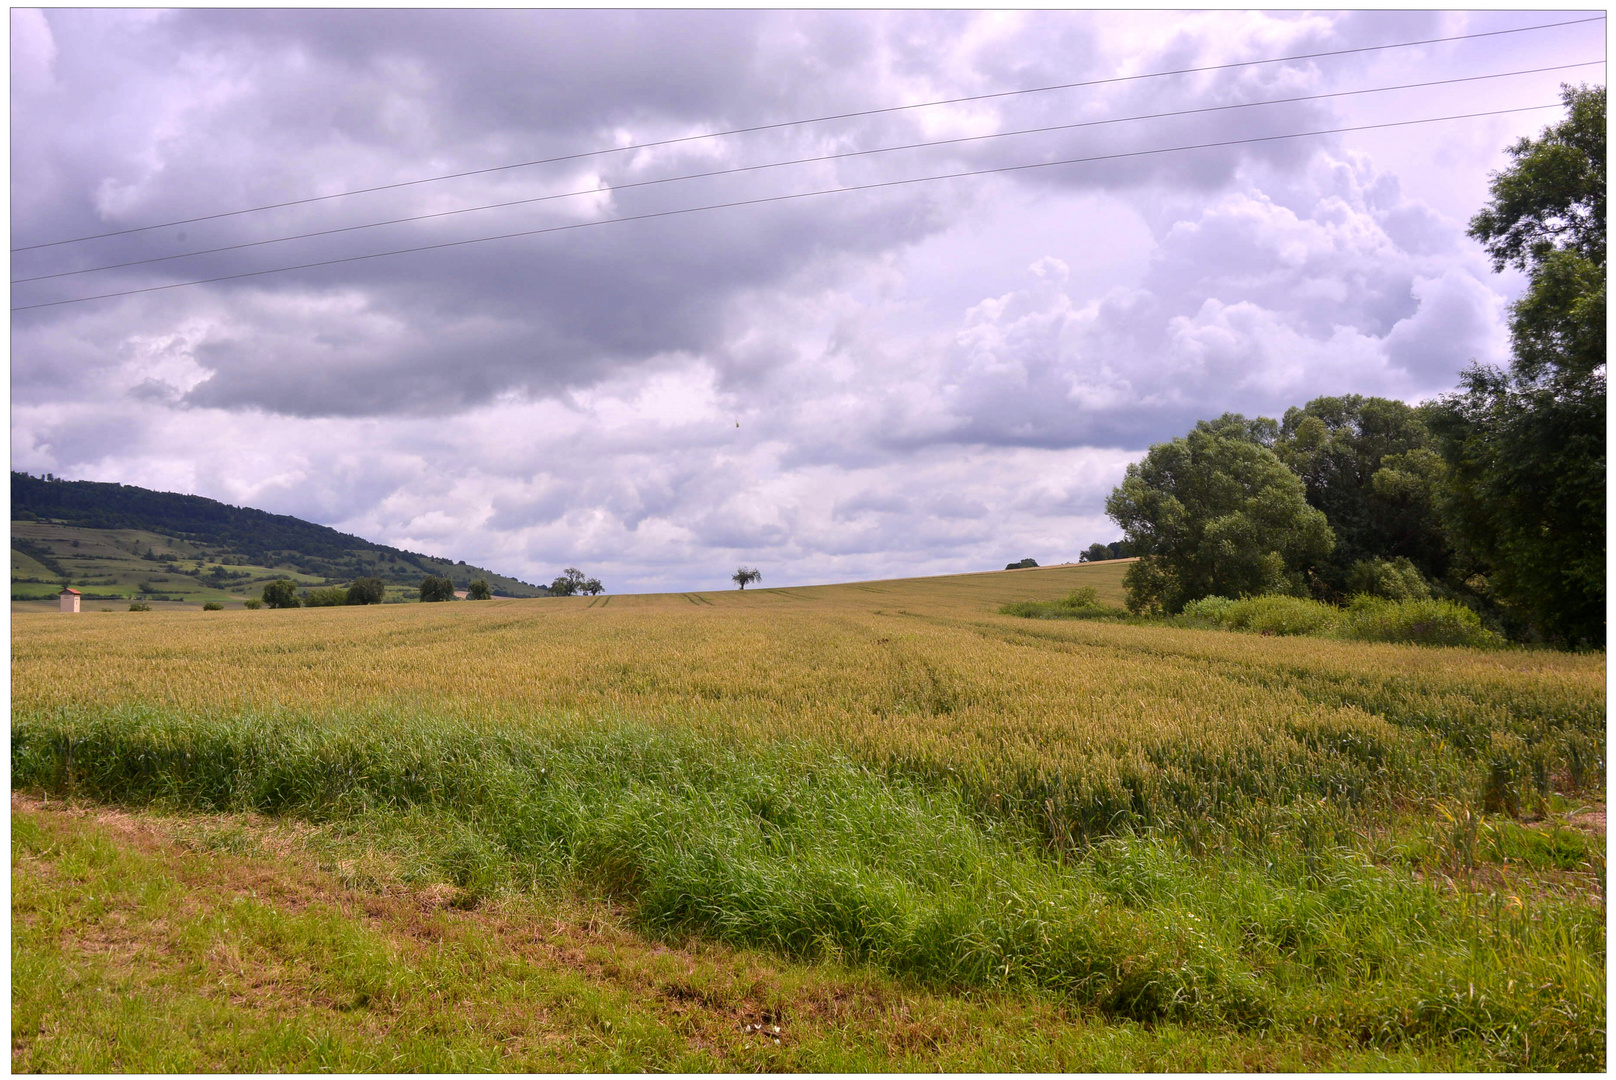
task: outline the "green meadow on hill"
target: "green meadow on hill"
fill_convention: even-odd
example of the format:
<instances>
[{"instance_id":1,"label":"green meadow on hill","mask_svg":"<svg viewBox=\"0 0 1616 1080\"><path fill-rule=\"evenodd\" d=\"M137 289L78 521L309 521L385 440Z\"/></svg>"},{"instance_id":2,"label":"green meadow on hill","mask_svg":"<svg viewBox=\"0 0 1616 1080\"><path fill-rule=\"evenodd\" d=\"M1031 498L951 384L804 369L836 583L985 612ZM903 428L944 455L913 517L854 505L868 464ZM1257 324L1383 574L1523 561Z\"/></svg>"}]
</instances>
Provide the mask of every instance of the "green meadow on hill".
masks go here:
<instances>
[{"instance_id":1,"label":"green meadow on hill","mask_svg":"<svg viewBox=\"0 0 1616 1080\"><path fill-rule=\"evenodd\" d=\"M1097 603L1120 604L1123 561L917 579L721 592L262 611L36 614L13 616L13 1067L19 1071L343 1070L1601 1070L1605 1067L1604 654L1408 645L1099 620L1022 618L999 609L1093 590Z\"/></svg>"}]
</instances>

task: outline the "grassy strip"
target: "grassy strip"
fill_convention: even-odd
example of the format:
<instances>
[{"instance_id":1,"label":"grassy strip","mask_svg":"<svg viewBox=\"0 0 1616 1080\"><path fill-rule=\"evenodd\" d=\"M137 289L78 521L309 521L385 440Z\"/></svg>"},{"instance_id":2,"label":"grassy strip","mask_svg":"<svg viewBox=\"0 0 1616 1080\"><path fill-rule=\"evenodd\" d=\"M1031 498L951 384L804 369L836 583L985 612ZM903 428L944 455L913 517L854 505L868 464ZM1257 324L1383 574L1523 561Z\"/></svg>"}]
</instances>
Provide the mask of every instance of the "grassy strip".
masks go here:
<instances>
[{"instance_id":1,"label":"grassy strip","mask_svg":"<svg viewBox=\"0 0 1616 1080\"><path fill-rule=\"evenodd\" d=\"M777 743L743 752L712 736L621 723L518 729L421 716L394 720L238 716L210 718L135 709L108 715L36 717L13 722L13 783L26 788L197 811L266 811L334 822L395 847L476 898L510 889L579 888L630 903L638 926L663 937L689 933L805 959L832 958L938 986L1046 993L1117 1019L1194 1023L1226 1030L1303 1032L1369 1046L1467 1045L1499 1065L1520 1068L1602 1068L1604 1051L1603 912L1550 898L1444 899L1436 890L1366 864L1324 829L1300 827L1253 858L1189 858L1173 841L1121 835L1064 864L1050 860L1017 816L987 821L952 791L879 774L812 745Z\"/></svg>"},{"instance_id":2,"label":"grassy strip","mask_svg":"<svg viewBox=\"0 0 1616 1080\"><path fill-rule=\"evenodd\" d=\"M1368 595L1355 596L1345 608L1309 599L1277 594L1237 599L1214 596L1192 602L1173 618L1131 614L1125 609L1101 603L1093 586L1076 590L1062 600L1013 602L1000 607L999 613L1027 618L1096 620L1140 625L1163 624L1198 629L1236 630L1270 636L1302 635L1360 641L1500 649L1507 644L1500 635L1483 626L1478 616L1466 607L1436 598L1390 600Z\"/></svg>"},{"instance_id":3,"label":"grassy strip","mask_svg":"<svg viewBox=\"0 0 1616 1080\"><path fill-rule=\"evenodd\" d=\"M497 898L468 911L440 887L406 888L395 872L355 890L340 877L376 853L323 830L290 830L252 817L170 818L77 812L26 801L13 803L13 1067L17 1072L522 1071L577 1072L675 1070L858 1072L937 1070L954 1072L1337 1071L1457 1071L1486 1065L1474 1047L1367 1049L1308 1034L1218 1032L1170 1024L1109 1024L1034 994L939 994L868 971L824 963L808 965L695 940L664 945L635 932L612 907L554 896Z\"/></svg>"}]
</instances>

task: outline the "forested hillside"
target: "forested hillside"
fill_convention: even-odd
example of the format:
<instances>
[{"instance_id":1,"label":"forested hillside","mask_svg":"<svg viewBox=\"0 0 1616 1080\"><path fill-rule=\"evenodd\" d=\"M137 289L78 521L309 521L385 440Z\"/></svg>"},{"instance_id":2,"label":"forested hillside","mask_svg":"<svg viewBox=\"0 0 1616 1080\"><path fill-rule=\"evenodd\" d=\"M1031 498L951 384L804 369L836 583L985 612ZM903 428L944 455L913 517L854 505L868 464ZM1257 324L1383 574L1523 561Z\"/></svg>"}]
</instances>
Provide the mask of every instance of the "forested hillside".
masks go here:
<instances>
[{"instance_id":1,"label":"forested hillside","mask_svg":"<svg viewBox=\"0 0 1616 1080\"><path fill-rule=\"evenodd\" d=\"M198 496L155 491L125 484L47 479L11 472L12 521L46 523L85 529L150 533L187 542L185 556L224 567L247 566L283 569L334 583L372 575L397 586L416 586L425 575L448 577L461 589L478 577L486 579L497 596L546 596L550 591L476 566L389 547L291 516L232 506ZM19 538L13 527L12 548L49 569L54 577L72 577L70 552L56 551L50 536Z\"/></svg>"}]
</instances>

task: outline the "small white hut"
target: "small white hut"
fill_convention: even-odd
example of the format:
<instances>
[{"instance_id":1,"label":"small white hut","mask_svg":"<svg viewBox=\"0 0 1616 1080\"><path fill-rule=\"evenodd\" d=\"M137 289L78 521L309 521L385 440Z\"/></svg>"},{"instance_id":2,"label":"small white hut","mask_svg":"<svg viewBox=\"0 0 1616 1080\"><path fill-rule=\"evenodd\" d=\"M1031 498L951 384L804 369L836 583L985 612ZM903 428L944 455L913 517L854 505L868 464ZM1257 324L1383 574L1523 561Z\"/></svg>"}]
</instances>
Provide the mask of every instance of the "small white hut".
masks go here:
<instances>
[{"instance_id":1,"label":"small white hut","mask_svg":"<svg viewBox=\"0 0 1616 1080\"><path fill-rule=\"evenodd\" d=\"M60 610L64 613L78 613L80 609L80 602L81 596L80 592L71 588L64 588L60 594Z\"/></svg>"}]
</instances>

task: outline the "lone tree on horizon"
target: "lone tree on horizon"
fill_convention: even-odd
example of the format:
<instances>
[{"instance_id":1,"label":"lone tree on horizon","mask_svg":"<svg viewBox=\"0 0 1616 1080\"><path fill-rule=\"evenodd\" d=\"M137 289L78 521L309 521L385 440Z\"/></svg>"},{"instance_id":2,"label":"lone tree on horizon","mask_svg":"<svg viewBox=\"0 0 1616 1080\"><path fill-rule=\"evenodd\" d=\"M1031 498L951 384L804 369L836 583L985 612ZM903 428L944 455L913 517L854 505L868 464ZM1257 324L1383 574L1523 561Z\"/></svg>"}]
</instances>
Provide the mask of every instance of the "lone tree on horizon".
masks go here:
<instances>
[{"instance_id":1,"label":"lone tree on horizon","mask_svg":"<svg viewBox=\"0 0 1616 1080\"><path fill-rule=\"evenodd\" d=\"M732 577L743 592L747 584L760 581L762 576L759 570L741 565Z\"/></svg>"}]
</instances>

